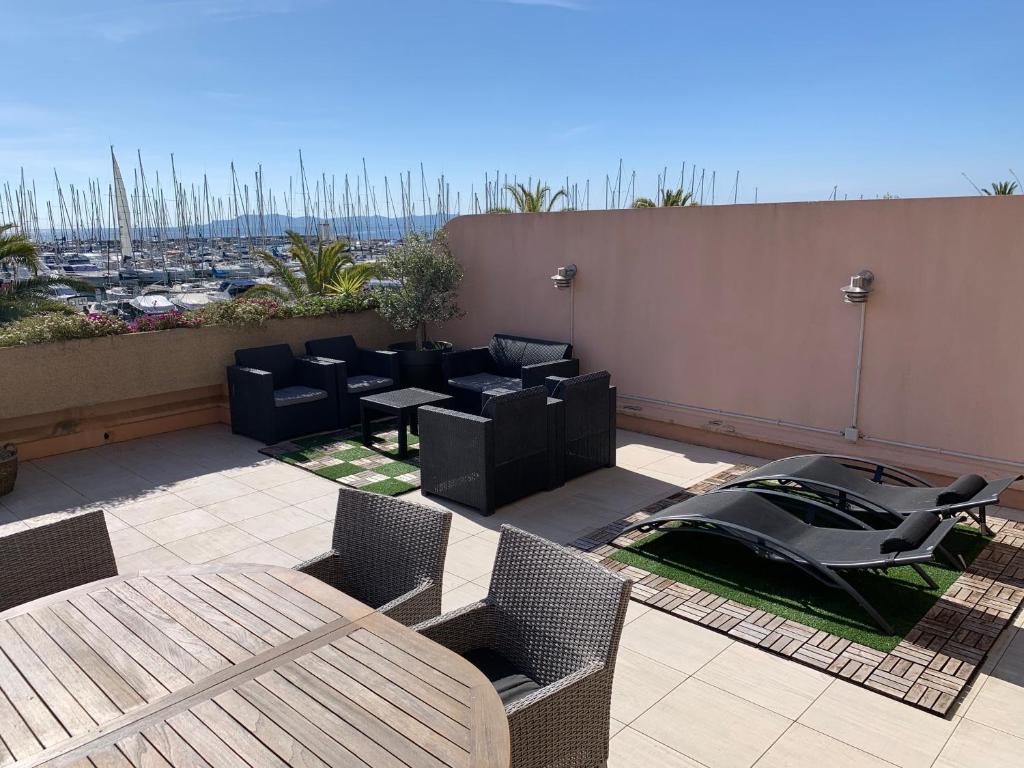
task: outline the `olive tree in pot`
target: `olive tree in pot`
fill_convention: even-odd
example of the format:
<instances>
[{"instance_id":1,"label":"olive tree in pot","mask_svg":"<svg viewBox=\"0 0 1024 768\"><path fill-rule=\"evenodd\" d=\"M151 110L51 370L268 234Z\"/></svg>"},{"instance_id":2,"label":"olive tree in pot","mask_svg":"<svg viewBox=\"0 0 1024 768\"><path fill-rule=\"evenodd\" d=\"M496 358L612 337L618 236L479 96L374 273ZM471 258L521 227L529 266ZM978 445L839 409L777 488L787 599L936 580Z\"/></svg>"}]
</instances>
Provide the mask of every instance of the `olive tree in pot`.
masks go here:
<instances>
[{"instance_id":1,"label":"olive tree in pot","mask_svg":"<svg viewBox=\"0 0 1024 768\"><path fill-rule=\"evenodd\" d=\"M378 264L382 285L375 290L379 313L396 328L415 332L415 341L391 345L391 349L399 352L403 386L411 386L440 391L444 384L441 369L441 355L453 345L443 341L427 340L427 323L438 324L463 316L457 304L457 287L463 276L461 267L451 253L442 229L432 237L416 234L407 236L403 242L389 251Z\"/></svg>"}]
</instances>

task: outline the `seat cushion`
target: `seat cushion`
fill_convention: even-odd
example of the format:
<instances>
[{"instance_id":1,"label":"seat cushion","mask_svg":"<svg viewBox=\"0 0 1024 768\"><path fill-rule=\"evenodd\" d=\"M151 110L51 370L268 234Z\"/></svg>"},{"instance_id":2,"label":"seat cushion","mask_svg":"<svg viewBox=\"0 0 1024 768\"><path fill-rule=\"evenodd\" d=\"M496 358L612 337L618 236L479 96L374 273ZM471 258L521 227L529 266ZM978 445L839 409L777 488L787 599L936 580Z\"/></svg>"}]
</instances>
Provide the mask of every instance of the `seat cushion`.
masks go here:
<instances>
[{"instance_id":1,"label":"seat cushion","mask_svg":"<svg viewBox=\"0 0 1024 768\"><path fill-rule=\"evenodd\" d=\"M283 407L314 402L325 399L329 396L325 390L300 385L296 385L274 390L274 401L275 407Z\"/></svg>"},{"instance_id":2,"label":"seat cushion","mask_svg":"<svg viewBox=\"0 0 1024 768\"><path fill-rule=\"evenodd\" d=\"M448 380L449 386L456 388L479 392L483 392L490 389L504 389L514 391L518 391L522 389L521 379L489 373L480 373L454 378Z\"/></svg>"},{"instance_id":3,"label":"seat cushion","mask_svg":"<svg viewBox=\"0 0 1024 768\"><path fill-rule=\"evenodd\" d=\"M498 652L485 648L479 648L467 652L462 655L482 672L497 690L502 702L506 706L534 691L539 690L541 686L534 680L523 673L505 657Z\"/></svg>"},{"instance_id":4,"label":"seat cushion","mask_svg":"<svg viewBox=\"0 0 1024 768\"><path fill-rule=\"evenodd\" d=\"M386 388L395 384L391 378L382 377L374 375L357 375L348 377L347 382L347 391L351 394L364 394Z\"/></svg>"}]
</instances>

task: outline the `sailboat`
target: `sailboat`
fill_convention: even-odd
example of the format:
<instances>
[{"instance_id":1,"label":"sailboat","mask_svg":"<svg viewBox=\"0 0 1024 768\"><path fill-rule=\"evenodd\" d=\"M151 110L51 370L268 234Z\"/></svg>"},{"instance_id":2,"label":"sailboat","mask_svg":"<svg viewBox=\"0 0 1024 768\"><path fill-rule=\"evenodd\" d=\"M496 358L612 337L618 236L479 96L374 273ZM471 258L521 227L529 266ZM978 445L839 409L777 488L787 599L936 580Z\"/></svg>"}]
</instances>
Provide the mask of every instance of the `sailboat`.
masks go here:
<instances>
[{"instance_id":1,"label":"sailboat","mask_svg":"<svg viewBox=\"0 0 1024 768\"><path fill-rule=\"evenodd\" d=\"M131 224L128 199L123 179L111 145L111 154L115 192L117 219L119 229L120 249L120 274L122 278L130 277L137 277L134 261L134 253L130 230Z\"/></svg>"}]
</instances>

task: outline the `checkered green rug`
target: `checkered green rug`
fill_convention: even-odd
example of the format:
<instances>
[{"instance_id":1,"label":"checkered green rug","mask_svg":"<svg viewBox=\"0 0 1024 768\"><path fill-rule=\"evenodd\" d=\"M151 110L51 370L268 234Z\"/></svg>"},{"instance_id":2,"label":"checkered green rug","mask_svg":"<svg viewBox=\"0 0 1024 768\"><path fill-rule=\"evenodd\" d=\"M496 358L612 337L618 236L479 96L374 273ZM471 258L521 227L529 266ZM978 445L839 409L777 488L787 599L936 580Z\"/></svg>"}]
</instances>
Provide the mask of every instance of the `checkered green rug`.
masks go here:
<instances>
[{"instance_id":1,"label":"checkered green rug","mask_svg":"<svg viewBox=\"0 0 1024 768\"><path fill-rule=\"evenodd\" d=\"M420 472L418 464L418 437L408 433L408 457L401 461L396 458L398 449L398 434L393 421L377 423L374 432L373 448L363 447L360 428L352 428L286 441L261 449L261 453L347 486L379 494L393 496L418 488L420 484Z\"/></svg>"}]
</instances>

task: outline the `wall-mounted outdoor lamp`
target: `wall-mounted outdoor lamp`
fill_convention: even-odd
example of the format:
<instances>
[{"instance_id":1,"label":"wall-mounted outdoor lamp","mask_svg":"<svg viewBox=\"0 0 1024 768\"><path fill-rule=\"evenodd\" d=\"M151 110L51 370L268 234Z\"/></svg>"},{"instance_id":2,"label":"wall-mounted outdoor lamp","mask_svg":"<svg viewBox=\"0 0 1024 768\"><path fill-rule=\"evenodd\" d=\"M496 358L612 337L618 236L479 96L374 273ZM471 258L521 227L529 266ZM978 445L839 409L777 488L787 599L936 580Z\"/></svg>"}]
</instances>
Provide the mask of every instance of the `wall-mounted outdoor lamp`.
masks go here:
<instances>
[{"instance_id":1,"label":"wall-mounted outdoor lamp","mask_svg":"<svg viewBox=\"0 0 1024 768\"><path fill-rule=\"evenodd\" d=\"M575 264L567 265L556 268L556 273L550 277L554 287L560 290L563 290L571 287L578 270Z\"/></svg>"},{"instance_id":2,"label":"wall-mounted outdoor lamp","mask_svg":"<svg viewBox=\"0 0 1024 768\"><path fill-rule=\"evenodd\" d=\"M550 276L551 283L556 289L560 291L568 289L570 295L569 300L570 304L569 311L569 340L570 344L574 344L574 279L578 271L576 264L569 264L557 267L555 274Z\"/></svg>"},{"instance_id":3,"label":"wall-mounted outdoor lamp","mask_svg":"<svg viewBox=\"0 0 1024 768\"><path fill-rule=\"evenodd\" d=\"M874 279L874 274L869 270L862 270L855 275L851 276L849 284L840 289L844 296L844 303L856 304L865 303L872 290Z\"/></svg>"},{"instance_id":4,"label":"wall-mounted outdoor lamp","mask_svg":"<svg viewBox=\"0 0 1024 768\"><path fill-rule=\"evenodd\" d=\"M856 442L860 435L858 424L859 416L859 403L861 380L865 329L866 305L869 296L872 291L875 277L872 271L864 269L852 276L848 285L841 288L845 303L852 304L859 304L861 309L857 347L856 364L852 412L852 424L843 431L844 438L851 442Z\"/></svg>"}]
</instances>

